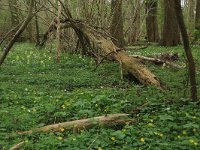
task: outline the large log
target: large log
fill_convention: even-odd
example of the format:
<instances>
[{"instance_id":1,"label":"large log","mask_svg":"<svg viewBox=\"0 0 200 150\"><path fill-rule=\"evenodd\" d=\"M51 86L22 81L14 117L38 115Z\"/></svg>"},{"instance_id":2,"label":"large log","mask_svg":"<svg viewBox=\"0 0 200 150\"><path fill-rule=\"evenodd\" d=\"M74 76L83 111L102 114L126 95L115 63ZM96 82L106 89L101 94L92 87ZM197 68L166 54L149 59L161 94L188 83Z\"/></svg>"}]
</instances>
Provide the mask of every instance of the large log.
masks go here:
<instances>
[{"instance_id":1,"label":"large log","mask_svg":"<svg viewBox=\"0 0 200 150\"><path fill-rule=\"evenodd\" d=\"M91 118L78 120L65 122L51 125L43 126L45 127L37 128L32 130L24 131L18 131L18 134L31 134L35 132L60 132L70 130L74 130L87 129L92 127L96 124L104 125L107 126L120 125L124 125L128 123L131 123L135 120L131 119L120 119L120 117L124 117L130 115L128 114L109 114L111 115L102 116Z\"/></svg>"},{"instance_id":2,"label":"large log","mask_svg":"<svg viewBox=\"0 0 200 150\"><path fill-rule=\"evenodd\" d=\"M73 27L74 26L86 36L88 37L88 39L99 47L105 55L106 56L110 56L115 60L121 63L123 67L124 68L128 70L134 77L138 79L139 82L145 85L153 85L160 89L162 89L160 81L158 79L145 65L138 61L138 59L130 56L124 51L118 47L114 44L109 36L95 29L83 22L79 21L74 21L73 23ZM72 20L69 21L72 22Z\"/></svg>"}]
</instances>

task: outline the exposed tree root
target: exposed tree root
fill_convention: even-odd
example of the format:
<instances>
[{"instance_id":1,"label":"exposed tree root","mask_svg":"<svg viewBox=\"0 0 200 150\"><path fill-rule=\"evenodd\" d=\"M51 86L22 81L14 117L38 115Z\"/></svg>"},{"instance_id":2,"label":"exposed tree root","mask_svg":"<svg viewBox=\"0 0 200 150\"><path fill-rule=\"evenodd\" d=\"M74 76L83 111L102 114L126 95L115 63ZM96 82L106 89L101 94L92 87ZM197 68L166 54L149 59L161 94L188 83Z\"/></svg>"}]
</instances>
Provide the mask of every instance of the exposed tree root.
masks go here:
<instances>
[{"instance_id":1,"label":"exposed tree root","mask_svg":"<svg viewBox=\"0 0 200 150\"><path fill-rule=\"evenodd\" d=\"M87 129L91 128L95 125L97 124L102 125L109 126L120 125L124 125L128 123L132 123L135 121L132 119L120 119L120 117L124 117L130 115L128 114L109 114L111 115L102 116L91 118L78 120L66 122L50 125L45 126L40 128L37 128L32 130L24 131L20 131L16 133L21 134L31 134L35 132L60 132L64 131L73 130Z\"/></svg>"}]
</instances>

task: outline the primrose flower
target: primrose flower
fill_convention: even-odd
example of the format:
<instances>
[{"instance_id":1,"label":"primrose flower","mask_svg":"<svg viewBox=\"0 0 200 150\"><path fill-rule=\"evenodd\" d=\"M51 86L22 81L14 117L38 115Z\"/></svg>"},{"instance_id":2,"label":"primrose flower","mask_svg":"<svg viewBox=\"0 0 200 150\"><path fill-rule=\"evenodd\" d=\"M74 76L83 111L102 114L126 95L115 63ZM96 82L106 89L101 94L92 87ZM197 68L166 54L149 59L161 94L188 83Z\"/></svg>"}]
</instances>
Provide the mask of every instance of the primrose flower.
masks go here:
<instances>
[{"instance_id":1,"label":"primrose flower","mask_svg":"<svg viewBox=\"0 0 200 150\"><path fill-rule=\"evenodd\" d=\"M184 130L183 132L182 130L182 134L185 135L188 133Z\"/></svg>"},{"instance_id":2,"label":"primrose flower","mask_svg":"<svg viewBox=\"0 0 200 150\"><path fill-rule=\"evenodd\" d=\"M111 140L114 141L115 141L115 137L111 137Z\"/></svg>"},{"instance_id":3,"label":"primrose flower","mask_svg":"<svg viewBox=\"0 0 200 150\"><path fill-rule=\"evenodd\" d=\"M197 131L195 127L193 130L193 132L196 132Z\"/></svg>"},{"instance_id":4,"label":"primrose flower","mask_svg":"<svg viewBox=\"0 0 200 150\"><path fill-rule=\"evenodd\" d=\"M60 107L63 109L65 109L65 105L64 104Z\"/></svg>"},{"instance_id":5,"label":"primrose flower","mask_svg":"<svg viewBox=\"0 0 200 150\"><path fill-rule=\"evenodd\" d=\"M149 128L150 127L153 127L155 125L152 123L148 123Z\"/></svg>"},{"instance_id":6,"label":"primrose flower","mask_svg":"<svg viewBox=\"0 0 200 150\"><path fill-rule=\"evenodd\" d=\"M63 140L63 137L58 137L59 140Z\"/></svg>"},{"instance_id":7,"label":"primrose flower","mask_svg":"<svg viewBox=\"0 0 200 150\"><path fill-rule=\"evenodd\" d=\"M143 137L141 138L140 139L141 142L145 142L145 140Z\"/></svg>"},{"instance_id":8,"label":"primrose flower","mask_svg":"<svg viewBox=\"0 0 200 150\"><path fill-rule=\"evenodd\" d=\"M154 132L154 134L159 136L162 137L163 137L163 134L158 132Z\"/></svg>"},{"instance_id":9,"label":"primrose flower","mask_svg":"<svg viewBox=\"0 0 200 150\"><path fill-rule=\"evenodd\" d=\"M198 145L198 142L194 141L196 140L190 139L189 141L190 143L196 145L194 146Z\"/></svg>"},{"instance_id":10,"label":"primrose flower","mask_svg":"<svg viewBox=\"0 0 200 150\"><path fill-rule=\"evenodd\" d=\"M191 118L195 119L198 117L194 116Z\"/></svg>"},{"instance_id":11,"label":"primrose flower","mask_svg":"<svg viewBox=\"0 0 200 150\"><path fill-rule=\"evenodd\" d=\"M66 130L63 128L60 129L61 133L62 132Z\"/></svg>"}]
</instances>

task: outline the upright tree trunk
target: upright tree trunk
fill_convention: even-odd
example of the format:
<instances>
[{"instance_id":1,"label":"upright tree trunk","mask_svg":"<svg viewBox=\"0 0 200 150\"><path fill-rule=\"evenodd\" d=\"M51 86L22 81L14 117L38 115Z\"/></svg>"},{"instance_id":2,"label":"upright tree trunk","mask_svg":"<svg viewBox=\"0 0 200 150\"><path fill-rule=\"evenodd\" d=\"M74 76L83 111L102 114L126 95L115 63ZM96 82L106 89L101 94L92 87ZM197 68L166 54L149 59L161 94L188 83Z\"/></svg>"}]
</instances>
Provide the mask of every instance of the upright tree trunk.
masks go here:
<instances>
[{"instance_id":1,"label":"upright tree trunk","mask_svg":"<svg viewBox=\"0 0 200 150\"><path fill-rule=\"evenodd\" d=\"M141 0L135 0L133 6L131 7L133 7L132 11L134 12L132 14L133 18L132 16L131 21L130 25L131 24L129 37L128 38L128 42L129 44L133 44L137 41L139 40L140 31L141 19L141 7L142 5Z\"/></svg>"},{"instance_id":2,"label":"upright tree trunk","mask_svg":"<svg viewBox=\"0 0 200 150\"><path fill-rule=\"evenodd\" d=\"M191 97L193 101L196 101L197 99L197 94L196 79L196 75L195 64L191 50L189 42L189 38L188 37L187 32L184 21L181 7L181 1L179 0L174 0L176 13L177 18L179 26L182 36L184 47L188 62L189 68L190 85L191 87Z\"/></svg>"},{"instance_id":3,"label":"upright tree trunk","mask_svg":"<svg viewBox=\"0 0 200 150\"><path fill-rule=\"evenodd\" d=\"M174 0L164 0L164 25L163 29L161 45L164 46L176 46L181 43L180 38L180 33L176 17L176 14L174 8Z\"/></svg>"},{"instance_id":4,"label":"upright tree trunk","mask_svg":"<svg viewBox=\"0 0 200 150\"><path fill-rule=\"evenodd\" d=\"M195 28L196 30L200 31L200 0L197 0L196 9L196 15Z\"/></svg>"},{"instance_id":5,"label":"upright tree trunk","mask_svg":"<svg viewBox=\"0 0 200 150\"><path fill-rule=\"evenodd\" d=\"M148 41L151 42L159 42L159 34L158 29L157 14L157 0L150 0L146 2L146 11L147 15L146 20L147 38Z\"/></svg>"},{"instance_id":6,"label":"upright tree trunk","mask_svg":"<svg viewBox=\"0 0 200 150\"><path fill-rule=\"evenodd\" d=\"M17 0L8 0L9 7L10 11L11 19L11 26L14 27L18 26L20 23L19 14L19 10L17 8L18 4L17 6ZM17 28L13 30L12 30L10 34L12 37L14 35L18 28ZM20 41L20 39L17 39L17 41Z\"/></svg>"},{"instance_id":7,"label":"upright tree trunk","mask_svg":"<svg viewBox=\"0 0 200 150\"><path fill-rule=\"evenodd\" d=\"M112 0L111 3L112 17L111 30L111 34L113 38L113 42L119 47L124 47L125 43L124 41L123 24L122 4L122 0Z\"/></svg>"},{"instance_id":8,"label":"upright tree trunk","mask_svg":"<svg viewBox=\"0 0 200 150\"><path fill-rule=\"evenodd\" d=\"M60 21L61 17L61 13L62 7L60 1L58 1L58 6L57 21L57 31L56 35L57 41L57 46L56 55L57 53L56 58L56 62L59 63L60 59L61 44L61 25Z\"/></svg>"},{"instance_id":9,"label":"upright tree trunk","mask_svg":"<svg viewBox=\"0 0 200 150\"><path fill-rule=\"evenodd\" d=\"M36 47L40 45L40 35L39 28L38 17L39 16L35 15L35 22L36 34L35 39L36 37ZM35 4L35 10L37 10L37 4Z\"/></svg>"},{"instance_id":10,"label":"upright tree trunk","mask_svg":"<svg viewBox=\"0 0 200 150\"><path fill-rule=\"evenodd\" d=\"M11 16L11 23L13 27L18 25L20 23L18 13L18 11L16 7L17 7L17 0L8 0L10 10Z\"/></svg>"}]
</instances>

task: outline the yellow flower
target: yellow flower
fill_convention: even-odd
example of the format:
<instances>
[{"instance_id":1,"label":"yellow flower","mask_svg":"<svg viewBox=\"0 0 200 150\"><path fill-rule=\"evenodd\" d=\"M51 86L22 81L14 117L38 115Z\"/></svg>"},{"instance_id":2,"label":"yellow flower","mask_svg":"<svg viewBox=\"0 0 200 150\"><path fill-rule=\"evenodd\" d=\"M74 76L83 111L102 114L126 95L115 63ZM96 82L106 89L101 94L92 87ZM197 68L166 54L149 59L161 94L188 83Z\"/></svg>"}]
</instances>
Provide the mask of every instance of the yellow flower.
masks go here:
<instances>
[{"instance_id":1,"label":"yellow flower","mask_svg":"<svg viewBox=\"0 0 200 150\"><path fill-rule=\"evenodd\" d=\"M150 127L153 127L155 125L152 123L148 123L149 128Z\"/></svg>"},{"instance_id":2,"label":"yellow flower","mask_svg":"<svg viewBox=\"0 0 200 150\"><path fill-rule=\"evenodd\" d=\"M21 109L25 110L27 108L25 106L21 106Z\"/></svg>"},{"instance_id":3,"label":"yellow flower","mask_svg":"<svg viewBox=\"0 0 200 150\"><path fill-rule=\"evenodd\" d=\"M100 146L98 149L99 150L103 150Z\"/></svg>"},{"instance_id":4,"label":"yellow flower","mask_svg":"<svg viewBox=\"0 0 200 150\"><path fill-rule=\"evenodd\" d=\"M60 107L63 109L65 109L65 105L64 104Z\"/></svg>"},{"instance_id":5,"label":"yellow flower","mask_svg":"<svg viewBox=\"0 0 200 150\"><path fill-rule=\"evenodd\" d=\"M115 137L111 137L111 140L115 141Z\"/></svg>"},{"instance_id":6,"label":"yellow flower","mask_svg":"<svg viewBox=\"0 0 200 150\"><path fill-rule=\"evenodd\" d=\"M189 141L190 143L196 145L194 146L198 145L198 142L194 141L196 140L190 139Z\"/></svg>"},{"instance_id":7,"label":"yellow flower","mask_svg":"<svg viewBox=\"0 0 200 150\"><path fill-rule=\"evenodd\" d=\"M176 137L180 139L182 137L179 135Z\"/></svg>"},{"instance_id":8,"label":"yellow flower","mask_svg":"<svg viewBox=\"0 0 200 150\"><path fill-rule=\"evenodd\" d=\"M154 134L159 136L162 137L163 137L163 134L158 132L154 132Z\"/></svg>"},{"instance_id":9,"label":"yellow flower","mask_svg":"<svg viewBox=\"0 0 200 150\"><path fill-rule=\"evenodd\" d=\"M141 142L145 142L145 140L143 137L141 138L140 139Z\"/></svg>"},{"instance_id":10,"label":"yellow flower","mask_svg":"<svg viewBox=\"0 0 200 150\"><path fill-rule=\"evenodd\" d=\"M182 134L185 135L188 133L184 130L183 132L182 130Z\"/></svg>"},{"instance_id":11,"label":"yellow flower","mask_svg":"<svg viewBox=\"0 0 200 150\"><path fill-rule=\"evenodd\" d=\"M63 137L58 137L59 140L63 140Z\"/></svg>"},{"instance_id":12,"label":"yellow flower","mask_svg":"<svg viewBox=\"0 0 200 150\"><path fill-rule=\"evenodd\" d=\"M60 129L61 133L62 132L66 130L63 128Z\"/></svg>"},{"instance_id":13,"label":"yellow flower","mask_svg":"<svg viewBox=\"0 0 200 150\"><path fill-rule=\"evenodd\" d=\"M191 118L195 119L198 117L194 116Z\"/></svg>"},{"instance_id":14,"label":"yellow flower","mask_svg":"<svg viewBox=\"0 0 200 150\"><path fill-rule=\"evenodd\" d=\"M194 132L198 131L194 128L193 131Z\"/></svg>"}]
</instances>

